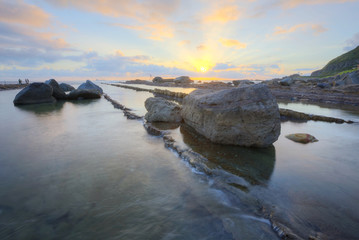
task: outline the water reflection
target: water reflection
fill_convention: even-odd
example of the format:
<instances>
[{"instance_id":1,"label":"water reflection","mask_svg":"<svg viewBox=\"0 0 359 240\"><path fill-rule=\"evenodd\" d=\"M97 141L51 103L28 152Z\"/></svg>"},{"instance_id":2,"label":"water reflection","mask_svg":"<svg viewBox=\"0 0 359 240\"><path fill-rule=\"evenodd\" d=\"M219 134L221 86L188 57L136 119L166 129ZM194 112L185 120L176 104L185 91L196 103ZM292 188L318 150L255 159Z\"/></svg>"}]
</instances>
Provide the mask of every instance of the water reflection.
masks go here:
<instances>
[{"instance_id":1,"label":"water reflection","mask_svg":"<svg viewBox=\"0 0 359 240\"><path fill-rule=\"evenodd\" d=\"M274 169L276 156L275 155L275 147L273 146L264 149L252 148L248 148L236 146L223 145L211 143L210 141L196 133L188 125L181 125L180 130L185 144L186 144L196 152L208 159L208 167L212 169L219 168L243 178L252 185L264 185L269 181ZM242 186L236 186L240 188Z\"/></svg>"},{"instance_id":2,"label":"water reflection","mask_svg":"<svg viewBox=\"0 0 359 240\"><path fill-rule=\"evenodd\" d=\"M14 106L23 111L30 112L40 115L46 115L52 112L57 112L61 111L65 103L65 101L58 101L54 103L32 104L30 105L20 105Z\"/></svg>"}]
</instances>

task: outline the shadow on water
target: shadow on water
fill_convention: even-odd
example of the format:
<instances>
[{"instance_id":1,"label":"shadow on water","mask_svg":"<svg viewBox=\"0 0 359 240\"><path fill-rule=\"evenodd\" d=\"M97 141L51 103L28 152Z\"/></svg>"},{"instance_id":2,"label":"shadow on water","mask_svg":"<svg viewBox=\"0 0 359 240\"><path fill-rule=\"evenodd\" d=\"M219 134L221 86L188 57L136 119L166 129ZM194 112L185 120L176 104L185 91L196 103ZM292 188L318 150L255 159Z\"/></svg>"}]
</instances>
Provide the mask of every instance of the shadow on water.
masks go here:
<instances>
[{"instance_id":1,"label":"shadow on water","mask_svg":"<svg viewBox=\"0 0 359 240\"><path fill-rule=\"evenodd\" d=\"M58 101L54 103L33 104L29 105L20 105L14 106L23 111L35 113L37 115L46 115L50 113L62 111L63 107L64 107L65 103L70 103L76 105L88 105L93 103L99 101L99 99L83 99L85 100L65 101Z\"/></svg>"},{"instance_id":2,"label":"shadow on water","mask_svg":"<svg viewBox=\"0 0 359 240\"><path fill-rule=\"evenodd\" d=\"M184 143L190 147L194 151L205 157L208 161L207 166L212 169L222 169L232 174L243 178L252 185L265 185L269 181L274 169L276 156L275 155L275 147L273 146L266 148L248 148L235 146L216 144L209 141L209 140L198 134L190 127L184 124L180 128ZM247 192L247 189L240 185L233 183L231 185Z\"/></svg>"},{"instance_id":3,"label":"shadow on water","mask_svg":"<svg viewBox=\"0 0 359 240\"><path fill-rule=\"evenodd\" d=\"M58 101L54 103L32 104L30 105L21 105L15 106L19 109L23 111L30 112L34 113L38 115L45 115L52 112L56 112L61 111L65 103L65 101Z\"/></svg>"}]
</instances>

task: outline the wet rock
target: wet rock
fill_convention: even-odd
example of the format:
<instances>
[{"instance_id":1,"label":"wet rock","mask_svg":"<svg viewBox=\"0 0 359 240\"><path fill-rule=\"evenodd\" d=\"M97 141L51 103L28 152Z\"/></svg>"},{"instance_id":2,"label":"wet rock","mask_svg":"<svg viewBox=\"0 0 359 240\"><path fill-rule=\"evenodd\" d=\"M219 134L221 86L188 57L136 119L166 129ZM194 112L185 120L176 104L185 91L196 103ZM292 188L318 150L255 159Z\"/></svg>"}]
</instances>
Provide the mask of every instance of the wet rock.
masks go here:
<instances>
[{"instance_id":1,"label":"wet rock","mask_svg":"<svg viewBox=\"0 0 359 240\"><path fill-rule=\"evenodd\" d=\"M20 91L15 97L14 102L13 100L14 105L38 104L41 103L52 103L56 101L56 99L52 96L53 92L53 88L49 85L44 83L40 83L34 82L36 83L32 83Z\"/></svg>"},{"instance_id":2,"label":"wet rock","mask_svg":"<svg viewBox=\"0 0 359 240\"><path fill-rule=\"evenodd\" d=\"M71 91L76 89L72 86L68 84L64 83L60 83L59 85L61 89L65 92Z\"/></svg>"},{"instance_id":3,"label":"wet rock","mask_svg":"<svg viewBox=\"0 0 359 240\"><path fill-rule=\"evenodd\" d=\"M97 92L101 95L103 94L103 92L102 88L92 82L93 81L87 80L86 82L80 85L80 86L76 89L81 90L96 91Z\"/></svg>"},{"instance_id":4,"label":"wet rock","mask_svg":"<svg viewBox=\"0 0 359 240\"><path fill-rule=\"evenodd\" d=\"M287 138L295 142L303 143L307 143L316 142L318 141L315 137L309 134L303 133L294 133L296 134L291 134L284 136Z\"/></svg>"},{"instance_id":5,"label":"wet rock","mask_svg":"<svg viewBox=\"0 0 359 240\"><path fill-rule=\"evenodd\" d=\"M150 97L152 98L148 98L145 102L145 106L148 112L146 113L145 118L147 121L152 122L180 122L182 121L181 112L180 114L181 108L178 104L177 104L160 97Z\"/></svg>"},{"instance_id":6,"label":"wet rock","mask_svg":"<svg viewBox=\"0 0 359 240\"><path fill-rule=\"evenodd\" d=\"M52 96L57 99L60 100L65 100L67 98L66 94L60 87L58 83L55 79L50 79L44 82L49 85L53 88L53 91Z\"/></svg>"},{"instance_id":7,"label":"wet rock","mask_svg":"<svg viewBox=\"0 0 359 240\"><path fill-rule=\"evenodd\" d=\"M216 91L214 90L196 90L185 97L183 103L182 116L185 122L199 133L213 142L224 144L259 147L267 147L277 140L280 133L280 116L278 106L276 100L269 90L267 86L263 84L257 84L239 88L235 88Z\"/></svg>"},{"instance_id":8,"label":"wet rock","mask_svg":"<svg viewBox=\"0 0 359 240\"><path fill-rule=\"evenodd\" d=\"M67 97L68 100L73 100L90 99L94 99L101 98L101 93L100 95L99 91L94 90L80 89L74 89L76 90L72 90Z\"/></svg>"},{"instance_id":9,"label":"wet rock","mask_svg":"<svg viewBox=\"0 0 359 240\"><path fill-rule=\"evenodd\" d=\"M289 77L288 77L286 78L285 78L280 81L280 85L285 86L291 86L294 82L293 78Z\"/></svg>"}]
</instances>

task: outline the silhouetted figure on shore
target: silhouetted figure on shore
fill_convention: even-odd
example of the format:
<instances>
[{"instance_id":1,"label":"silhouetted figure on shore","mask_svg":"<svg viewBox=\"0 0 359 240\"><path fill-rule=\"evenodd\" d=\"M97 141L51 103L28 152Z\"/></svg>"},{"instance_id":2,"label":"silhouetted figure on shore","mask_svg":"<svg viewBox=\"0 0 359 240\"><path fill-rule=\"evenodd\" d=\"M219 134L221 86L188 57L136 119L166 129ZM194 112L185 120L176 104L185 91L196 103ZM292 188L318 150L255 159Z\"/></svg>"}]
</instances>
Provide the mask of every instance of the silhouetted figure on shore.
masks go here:
<instances>
[{"instance_id":1,"label":"silhouetted figure on shore","mask_svg":"<svg viewBox=\"0 0 359 240\"><path fill-rule=\"evenodd\" d=\"M29 79L25 79L25 83L28 84L29 84Z\"/></svg>"},{"instance_id":2,"label":"silhouetted figure on shore","mask_svg":"<svg viewBox=\"0 0 359 240\"><path fill-rule=\"evenodd\" d=\"M22 84L22 80L20 79L18 79L19 84L21 85Z\"/></svg>"}]
</instances>

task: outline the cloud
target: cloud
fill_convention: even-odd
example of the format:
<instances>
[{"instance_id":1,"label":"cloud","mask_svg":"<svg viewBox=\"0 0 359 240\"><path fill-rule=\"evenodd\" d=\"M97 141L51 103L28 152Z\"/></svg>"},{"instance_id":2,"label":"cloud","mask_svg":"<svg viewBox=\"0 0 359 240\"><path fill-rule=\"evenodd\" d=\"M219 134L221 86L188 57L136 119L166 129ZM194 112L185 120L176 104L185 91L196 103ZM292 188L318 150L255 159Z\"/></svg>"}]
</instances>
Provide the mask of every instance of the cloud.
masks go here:
<instances>
[{"instance_id":1,"label":"cloud","mask_svg":"<svg viewBox=\"0 0 359 240\"><path fill-rule=\"evenodd\" d=\"M223 46L229 47L237 49L246 48L246 44L244 43L239 42L238 40L230 39L224 39L222 38L219 40Z\"/></svg>"},{"instance_id":2,"label":"cloud","mask_svg":"<svg viewBox=\"0 0 359 240\"><path fill-rule=\"evenodd\" d=\"M208 23L213 22L226 23L230 21L234 21L238 19L240 16L240 12L237 7L232 5L233 6L225 6L214 10L208 15L204 17L204 21Z\"/></svg>"},{"instance_id":3,"label":"cloud","mask_svg":"<svg viewBox=\"0 0 359 240\"><path fill-rule=\"evenodd\" d=\"M183 40L179 42L178 45L181 46L187 46L191 44L191 41L189 40Z\"/></svg>"},{"instance_id":4,"label":"cloud","mask_svg":"<svg viewBox=\"0 0 359 240\"><path fill-rule=\"evenodd\" d=\"M163 23L150 23L148 24L130 25L118 23L111 23L106 25L116 26L124 28L138 31L141 33L145 33L144 38L161 41L165 39L166 38L173 38L174 34L173 35L173 30L170 26Z\"/></svg>"},{"instance_id":5,"label":"cloud","mask_svg":"<svg viewBox=\"0 0 359 240\"><path fill-rule=\"evenodd\" d=\"M302 24L298 24L288 28L287 26L287 28L280 26L275 27L274 32L273 30L273 35L283 35L293 33L299 31L305 31L309 29L310 29L314 32L313 33L317 35L326 31L328 30L320 24L314 24L304 23Z\"/></svg>"},{"instance_id":6,"label":"cloud","mask_svg":"<svg viewBox=\"0 0 359 240\"><path fill-rule=\"evenodd\" d=\"M352 37L350 39L346 40L346 45L343 49L346 51L349 51L357 47L358 45L359 47L359 32L357 33Z\"/></svg>"},{"instance_id":7,"label":"cloud","mask_svg":"<svg viewBox=\"0 0 359 240\"><path fill-rule=\"evenodd\" d=\"M40 8L36 6L28 4L21 0L0 0L0 6L1 4L0 13L0 22L11 23L21 24L26 25L37 27L44 27L48 25L50 19L50 15L45 12Z\"/></svg>"},{"instance_id":8,"label":"cloud","mask_svg":"<svg viewBox=\"0 0 359 240\"><path fill-rule=\"evenodd\" d=\"M145 38L162 41L167 38L174 38L172 22L168 20L178 9L180 4L180 0L173 0L170 4L165 0L148 0L144 1L134 0L117 0L95 1L79 0L75 1L65 0L49 0L49 2L57 6L69 8L74 8L85 11L93 12L107 16L117 18L125 18L132 19L133 24L112 23L108 24L111 25L118 26L140 32Z\"/></svg>"},{"instance_id":9,"label":"cloud","mask_svg":"<svg viewBox=\"0 0 359 240\"><path fill-rule=\"evenodd\" d=\"M285 8L292 8L296 7L300 5L315 5L319 4L338 3L353 2L356 0L280 0L280 5Z\"/></svg>"},{"instance_id":10,"label":"cloud","mask_svg":"<svg viewBox=\"0 0 359 240\"><path fill-rule=\"evenodd\" d=\"M199 51L203 51L207 49L206 45L202 44L199 45L195 48Z\"/></svg>"}]
</instances>

